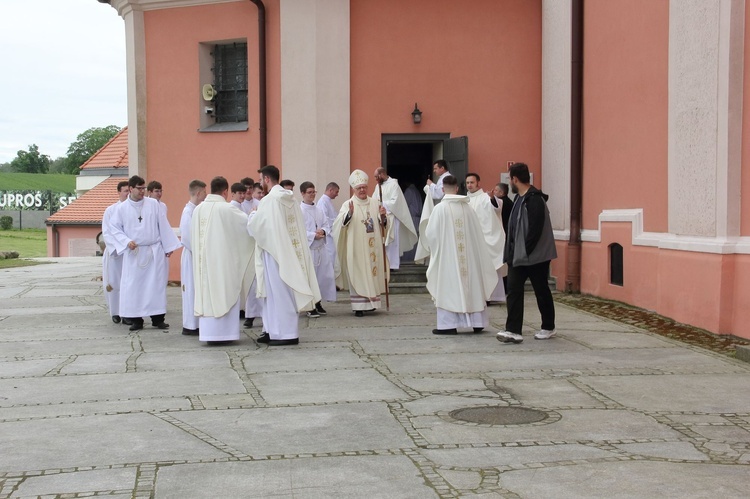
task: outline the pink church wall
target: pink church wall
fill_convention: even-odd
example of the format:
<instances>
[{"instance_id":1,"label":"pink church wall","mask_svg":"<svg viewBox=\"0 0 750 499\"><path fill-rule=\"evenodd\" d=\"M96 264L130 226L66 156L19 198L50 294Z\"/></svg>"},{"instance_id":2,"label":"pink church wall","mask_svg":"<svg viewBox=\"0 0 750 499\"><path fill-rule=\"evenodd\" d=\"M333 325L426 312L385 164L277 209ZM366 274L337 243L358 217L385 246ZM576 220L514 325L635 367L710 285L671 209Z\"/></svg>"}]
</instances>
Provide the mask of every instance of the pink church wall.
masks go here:
<instances>
[{"instance_id":1,"label":"pink church wall","mask_svg":"<svg viewBox=\"0 0 750 499\"><path fill-rule=\"evenodd\" d=\"M474 0L470 2L456 2L452 0L352 0L351 5L351 165L369 172L381 162L381 133L449 133L455 137L465 135L469 137L469 169L480 174L485 190L496 183L508 160L525 161L536 175L540 175L541 142L541 2L522 0ZM416 101L424 114L422 124L414 125L410 114Z\"/></svg>"},{"instance_id":2,"label":"pink church wall","mask_svg":"<svg viewBox=\"0 0 750 499\"><path fill-rule=\"evenodd\" d=\"M160 180L164 186L163 201L168 205L170 225L178 227L182 210L188 198L187 185L191 179L198 178L208 183L214 176L223 175L232 183L247 175L256 179L259 166L259 96L258 92L257 7L249 1L201 6L154 10L145 12L147 101L147 144L148 180ZM248 96L249 130L244 132L198 133L201 108L198 98L203 81L199 78L199 43L247 38L248 48L248 77L250 85ZM268 163L280 165L281 157L279 0L265 0L267 23ZM169 280L179 280L179 258L171 258Z\"/></svg>"},{"instance_id":3,"label":"pink church wall","mask_svg":"<svg viewBox=\"0 0 750 499\"><path fill-rule=\"evenodd\" d=\"M95 240L97 235L101 231L101 226L82 226L56 225L59 239L59 257L82 256L95 256L96 252L100 250ZM55 237L51 226L47 226L47 255L52 257L54 254Z\"/></svg>"},{"instance_id":4,"label":"pink church wall","mask_svg":"<svg viewBox=\"0 0 750 499\"><path fill-rule=\"evenodd\" d=\"M748 104L750 97L750 6L745 7L744 69L743 92L744 96L743 115L743 125L742 132L743 136L742 145L741 211L742 215L741 222L741 235L746 237L750 235L750 105Z\"/></svg>"},{"instance_id":5,"label":"pink church wall","mask_svg":"<svg viewBox=\"0 0 750 499\"><path fill-rule=\"evenodd\" d=\"M585 2L584 23L584 146L583 225L584 229L597 229L599 212L605 209L644 208L644 230L651 232L666 232L668 228L667 167L668 127L668 46L669 0L595 0Z\"/></svg>"}]
</instances>

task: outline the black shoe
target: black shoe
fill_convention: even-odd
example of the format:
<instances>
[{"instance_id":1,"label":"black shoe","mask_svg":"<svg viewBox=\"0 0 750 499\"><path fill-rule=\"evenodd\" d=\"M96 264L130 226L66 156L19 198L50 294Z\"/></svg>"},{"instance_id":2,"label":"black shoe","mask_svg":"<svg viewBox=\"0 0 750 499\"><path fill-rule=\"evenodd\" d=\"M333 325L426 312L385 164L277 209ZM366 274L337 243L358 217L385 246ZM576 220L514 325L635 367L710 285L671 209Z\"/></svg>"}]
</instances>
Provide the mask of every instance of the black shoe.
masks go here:
<instances>
[{"instance_id":1,"label":"black shoe","mask_svg":"<svg viewBox=\"0 0 750 499\"><path fill-rule=\"evenodd\" d=\"M271 341L270 338L269 334L267 332L263 332L256 340L257 343L268 343Z\"/></svg>"},{"instance_id":2,"label":"black shoe","mask_svg":"<svg viewBox=\"0 0 750 499\"><path fill-rule=\"evenodd\" d=\"M316 311L318 310L314 309L312 310L307 312L306 314L308 318L319 318L321 315Z\"/></svg>"},{"instance_id":3,"label":"black shoe","mask_svg":"<svg viewBox=\"0 0 750 499\"><path fill-rule=\"evenodd\" d=\"M159 322L161 323L153 323L152 326L158 329L160 329L165 330L169 328L169 324L168 324L164 322Z\"/></svg>"},{"instance_id":4,"label":"black shoe","mask_svg":"<svg viewBox=\"0 0 750 499\"><path fill-rule=\"evenodd\" d=\"M197 329L193 329L183 328L182 331L182 335L191 336L195 336L199 335L199 330Z\"/></svg>"},{"instance_id":5,"label":"black shoe","mask_svg":"<svg viewBox=\"0 0 750 499\"><path fill-rule=\"evenodd\" d=\"M364 316L364 312L359 310L357 311L355 311L355 317L362 317Z\"/></svg>"},{"instance_id":6,"label":"black shoe","mask_svg":"<svg viewBox=\"0 0 750 499\"><path fill-rule=\"evenodd\" d=\"M485 329L482 327L473 327L474 333L479 333L483 331Z\"/></svg>"},{"instance_id":7,"label":"black shoe","mask_svg":"<svg viewBox=\"0 0 750 499\"><path fill-rule=\"evenodd\" d=\"M253 328L254 318L246 318L243 324L244 329L245 328Z\"/></svg>"},{"instance_id":8,"label":"black shoe","mask_svg":"<svg viewBox=\"0 0 750 499\"><path fill-rule=\"evenodd\" d=\"M229 340L225 341L208 341L206 342L208 346L220 346L232 344L233 342L232 340Z\"/></svg>"},{"instance_id":9,"label":"black shoe","mask_svg":"<svg viewBox=\"0 0 750 499\"><path fill-rule=\"evenodd\" d=\"M293 338L295 339L279 340L271 340L268 342L269 346L278 346L295 345L299 344L299 339L297 338Z\"/></svg>"},{"instance_id":10,"label":"black shoe","mask_svg":"<svg viewBox=\"0 0 750 499\"><path fill-rule=\"evenodd\" d=\"M369 309L365 310L365 312L373 312L377 309L374 308Z\"/></svg>"},{"instance_id":11,"label":"black shoe","mask_svg":"<svg viewBox=\"0 0 750 499\"><path fill-rule=\"evenodd\" d=\"M317 303L315 309L319 315L327 315L327 313L325 309L324 310L320 303Z\"/></svg>"},{"instance_id":12,"label":"black shoe","mask_svg":"<svg viewBox=\"0 0 750 499\"><path fill-rule=\"evenodd\" d=\"M122 318L122 324L125 325L132 325L133 323L133 321L129 319L125 318Z\"/></svg>"},{"instance_id":13,"label":"black shoe","mask_svg":"<svg viewBox=\"0 0 750 499\"><path fill-rule=\"evenodd\" d=\"M457 333L457 329L453 328L451 329L434 329L433 328L432 333L438 335L456 335Z\"/></svg>"},{"instance_id":14,"label":"black shoe","mask_svg":"<svg viewBox=\"0 0 750 499\"><path fill-rule=\"evenodd\" d=\"M113 318L112 319L113 323L118 324L121 322L121 318L119 315L115 315L111 317Z\"/></svg>"},{"instance_id":15,"label":"black shoe","mask_svg":"<svg viewBox=\"0 0 750 499\"><path fill-rule=\"evenodd\" d=\"M131 331L135 331L143 329L144 326L143 323L139 323L133 322L129 329Z\"/></svg>"}]
</instances>

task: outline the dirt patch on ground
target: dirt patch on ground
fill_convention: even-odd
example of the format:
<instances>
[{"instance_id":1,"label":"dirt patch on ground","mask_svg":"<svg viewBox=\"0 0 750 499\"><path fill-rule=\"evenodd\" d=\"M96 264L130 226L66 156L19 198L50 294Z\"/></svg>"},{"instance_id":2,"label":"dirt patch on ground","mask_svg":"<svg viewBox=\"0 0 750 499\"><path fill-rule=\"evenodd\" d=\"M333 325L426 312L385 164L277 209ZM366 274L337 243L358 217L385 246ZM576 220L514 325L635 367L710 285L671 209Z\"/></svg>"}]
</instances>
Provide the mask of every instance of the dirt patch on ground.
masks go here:
<instances>
[{"instance_id":1,"label":"dirt patch on ground","mask_svg":"<svg viewBox=\"0 0 750 499\"><path fill-rule=\"evenodd\" d=\"M717 335L702 329L688 325L679 323L671 319L646 310L637 308L618 302L606 300L588 295L561 293L556 293L554 297L555 301L596 315L611 319L643 329L656 334L733 357L735 356L737 345L750 345L750 341L730 335Z\"/></svg>"}]
</instances>

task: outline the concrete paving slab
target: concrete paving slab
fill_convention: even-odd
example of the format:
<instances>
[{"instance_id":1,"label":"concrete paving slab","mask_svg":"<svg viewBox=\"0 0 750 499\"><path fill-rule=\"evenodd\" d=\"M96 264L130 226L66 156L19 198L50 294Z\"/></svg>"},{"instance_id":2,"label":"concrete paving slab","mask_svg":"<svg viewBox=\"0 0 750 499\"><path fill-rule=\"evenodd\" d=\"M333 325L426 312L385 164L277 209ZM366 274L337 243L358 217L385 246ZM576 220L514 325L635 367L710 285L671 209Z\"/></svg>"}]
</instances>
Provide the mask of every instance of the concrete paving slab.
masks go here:
<instances>
[{"instance_id":1,"label":"concrete paving slab","mask_svg":"<svg viewBox=\"0 0 750 499\"><path fill-rule=\"evenodd\" d=\"M380 355L431 354L443 354L464 353L473 354L484 353L491 349L496 350L499 344L494 333L487 331L479 334L471 333L463 333L448 336L434 335L429 331L421 339L405 339L399 338L391 340L375 339L360 340L359 343L367 353ZM557 352L566 351L586 351L587 347L566 341L556 341L553 347L550 343L538 342L533 346L540 350L551 349Z\"/></svg>"},{"instance_id":2,"label":"concrete paving slab","mask_svg":"<svg viewBox=\"0 0 750 499\"><path fill-rule=\"evenodd\" d=\"M137 371L142 372L146 371L185 370L198 370L224 368L231 368L230 363L226 352L220 351L197 351L195 348L188 351L174 352L145 352L138 357L135 363Z\"/></svg>"},{"instance_id":3,"label":"concrete paving slab","mask_svg":"<svg viewBox=\"0 0 750 499\"><path fill-rule=\"evenodd\" d=\"M481 485L482 477L480 472L468 471L442 470L437 470L441 476L456 489L476 489Z\"/></svg>"},{"instance_id":4,"label":"concrete paving slab","mask_svg":"<svg viewBox=\"0 0 750 499\"><path fill-rule=\"evenodd\" d=\"M41 359L39 360L0 360L0 378L13 377L40 376L44 375L56 367L61 363L61 359ZM0 349L4 345L0 342Z\"/></svg>"},{"instance_id":5,"label":"concrete paving slab","mask_svg":"<svg viewBox=\"0 0 750 499\"><path fill-rule=\"evenodd\" d=\"M349 404L295 407L224 410L209 410L172 413L172 416L223 442L232 442L232 446L252 456L339 452L410 447L413 443L407 436L402 426L397 423L384 403Z\"/></svg>"},{"instance_id":6,"label":"concrete paving slab","mask_svg":"<svg viewBox=\"0 0 750 499\"><path fill-rule=\"evenodd\" d=\"M429 392L438 391L442 392L463 391L482 391L486 390L486 385L482 379L461 378L437 377L422 377L418 378L406 377L401 379L402 383L419 392Z\"/></svg>"},{"instance_id":7,"label":"concrete paving slab","mask_svg":"<svg viewBox=\"0 0 750 499\"><path fill-rule=\"evenodd\" d=\"M614 445L615 447L633 455L662 458L666 459L679 460L708 461L709 457L705 454L701 452L692 444L688 442L654 442L652 443L641 443L619 444Z\"/></svg>"},{"instance_id":8,"label":"concrete paving slab","mask_svg":"<svg viewBox=\"0 0 750 499\"><path fill-rule=\"evenodd\" d=\"M140 462L169 461L192 459L214 459L229 456L223 452L151 414L137 414L79 417L28 421L6 422L0 425L0 439L3 443L3 451L0 455L0 471L26 470L37 470Z\"/></svg>"},{"instance_id":9,"label":"concrete paving slab","mask_svg":"<svg viewBox=\"0 0 750 499\"><path fill-rule=\"evenodd\" d=\"M693 426L691 429L697 433L705 437L714 441L720 441L732 443L743 442L750 443L750 432L743 428L736 426Z\"/></svg>"},{"instance_id":10,"label":"concrete paving slab","mask_svg":"<svg viewBox=\"0 0 750 499\"><path fill-rule=\"evenodd\" d=\"M108 354L86 355L77 355L73 361L60 369L60 373L65 375L72 374L109 373L125 373L127 369L127 361L131 354Z\"/></svg>"},{"instance_id":11,"label":"concrete paving slab","mask_svg":"<svg viewBox=\"0 0 750 499\"><path fill-rule=\"evenodd\" d=\"M19 380L0 379L0 392L6 399L0 401L0 407L23 404L51 404L56 403L112 400L134 398L202 394L235 393L245 393L244 387L233 370L227 369L215 369L205 372L188 371L182 372L156 372L113 374L95 374L83 376L63 376L40 378L26 378Z\"/></svg>"},{"instance_id":12,"label":"concrete paving slab","mask_svg":"<svg viewBox=\"0 0 750 499\"><path fill-rule=\"evenodd\" d=\"M615 456L612 452L588 446L576 444L564 444L562 445L552 445L521 447L493 447L466 449L446 449L434 450L428 449L424 453L429 459L441 466L457 467L486 468L499 467L511 465L523 465L529 463L552 463L564 461L587 459L599 459Z\"/></svg>"},{"instance_id":13,"label":"concrete paving slab","mask_svg":"<svg viewBox=\"0 0 750 499\"><path fill-rule=\"evenodd\" d=\"M72 355L120 352L125 353L133 351L129 337L117 338L76 339L47 341L22 341L5 342L1 344L0 358L24 358L59 356L67 357Z\"/></svg>"},{"instance_id":14,"label":"concrete paving slab","mask_svg":"<svg viewBox=\"0 0 750 499\"><path fill-rule=\"evenodd\" d=\"M248 354L243 356L243 366L248 373L258 373L296 371L318 371L336 369L371 368L369 364L365 362L348 347L334 347L323 349L312 348L308 349L299 348L295 349L278 349L270 348Z\"/></svg>"},{"instance_id":15,"label":"concrete paving slab","mask_svg":"<svg viewBox=\"0 0 750 499\"><path fill-rule=\"evenodd\" d=\"M675 343L662 339L659 337L637 332L614 332L602 330L597 330L588 332L577 330L575 331L566 331L564 335L566 339L576 342L589 347L598 349L619 348L666 348L675 347Z\"/></svg>"},{"instance_id":16,"label":"concrete paving slab","mask_svg":"<svg viewBox=\"0 0 750 499\"><path fill-rule=\"evenodd\" d=\"M439 496L434 491L425 485L413 463L405 456L356 456L253 462L171 466L160 469L158 474L157 497L203 498L207 490L215 497L234 497L263 498L267 497L322 498L334 497L415 498L434 498Z\"/></svg>"},{"instance_id":17,"label":"concrete paving slab","mask_svg":"<svg viewBox=\"0 0 750 499\"><path fill-rule=\"evenodd\" d=\"M497 395L492 392L487 391L484 398L433 395L409 402L403 402L403 406L407 409L412 416L417 416L432 415L441 412L454 410L467 407L480 406L508 406L507 402L502 401Z\"/></svg>"},{"instance_id":18,"label":"concrete paving slab","mask_svg":"<svg viewBox=\"0 0 750 499\"><path fill-rule=\"evenodd\" d=\"M43 298L66 297L77 297L92 296L101 294L100 289L92 288L83 288L80 286L56 286L54 287L36 287L24 295L24 298Z\"/></svg>"},{"instance_id":19,"label":"concrete paving slab","mask_svg":"<svg viewBox=\"0 0 750 499\"><path fill-rule=\"evenodd\" d=\"M20 484L17 490L11 497L23 497L47 495L71 494L118 490L132 490L136 484L137 469L133 467L71 472L45 476L33 476L26 479Z\"/></svg>"},{"instance_id":20,"label":"concrete paving slab","mask_svg":"<svg viewBox=\"0 0 750 499\"><path fill-rule=\"evenodd\" d=\"M53 418L71 416L82 416L100 414L121 414L154 411L164 411L187 410L193 408L188 397L165 397L121 400L115 401L93 402L57 403L46 405L37 405L6 407L0 407L0 420L10 420L36 418Z\"/></svg>"},{"instance_id":21,"label":"concrete paving slab","mask_svg":"<svg viewBox=\"0 0 750 499\"><path fill-rule=\"evenodd\" d=\"M22 308L6 308L0 311L0 314L8 316L20 316L29 315L38 317L40 310L44 310L45 314L57 315L62 314L89 314L103 311L102 306L92 305L81 305L76 302L71 301L67 304L63 303L59 300L55 300L60 305L54 306L49 306L41 304L36 309Z\"/></svg>"},{"instance_id":22,"label":"concrete paving slab","mask_svg":"<svg viewBox=\"0 0 750 499\"><path fill-rule=\"evenodd\" d=\"M503 387L509 391L515 399L525 406L542 407L571 407L575 406L586 407L603 407L604 403L586 393L566 379L560 380L517 380L510 383L503 383Z\"/></svg>"},{"instance_id":23,"label":"concrete paving slab","mask_svg":"<svg viewBox=\"0 0 750 499\"><path fill-rule=\"evenodd\" d=\"M266 401L273 404L298 404L320 402L330 403L335 402L371 400L390 400L406 398L407 394L373 369L364 370L343 370L296 373L285 373L259 374L254 377L254 383ZM361 390L363 385L368 387L366 391Z\"/></svg>"},{"instance_id":24,"label":"concrete paving slab","mask_svg":"<svg viewBox=\"0 0 750 499\"><path fill-rule=\"evenodd\" d=\"M116 326L104 317L103 321L101 317L84 325L70 324L49 326L41 325L39 319L31 316L25 316L23 321L15 320L20 318L7 319L15 321L14 327L6 327L5 321L2 322L2 330L0 334L0 354L5 349L1 347L7 342L9 343L21 341L51 341L75 339L100 339L128 337L128 328L123 326Z\"/></svg>"},{"instance_id":25,"label":"concrete paving slab","mask_svg":"<svg viewBox=\"0 0 750 499\"><path fill-rule=\"evenodd\" d=\"M676 497L709 498L713 497L732 498L745 498L750 487L750 474L737 475L742 467L704 464L680 464L661 462L645 462L632 461L626 462L584 464L504 472L501 476L501 486L525 498L560 497L630 499L636 497Z\"/></svg>"},{"instance_id":26,"label":"concrete paving slab","mask_svg":"<svg viewBox=\"0 0 750 499\"><path fill-rule=\"evenodd\" d=\"M6 299L14 297L33 288L25 286L2 286L0 289L0 299ZM0 315L3 315L3 311L4 307L0 307Z\"/></svg>"},{"instance_id":27,"label":"concrete paving slab","mask_svg":"<svg viewBox=\"0 0 750 499\"><path fill-rule=\"evenodd\" d=\"M750 374L737 374L703 374L684 376L638 376L616 377L582 377L581 381L599 392L605 393L614 400L627 406L651 411L681 411L715 413L750 412L750 397L736 397L738 393L746 393L750 383Z\"/></svg>"}]
</instances>

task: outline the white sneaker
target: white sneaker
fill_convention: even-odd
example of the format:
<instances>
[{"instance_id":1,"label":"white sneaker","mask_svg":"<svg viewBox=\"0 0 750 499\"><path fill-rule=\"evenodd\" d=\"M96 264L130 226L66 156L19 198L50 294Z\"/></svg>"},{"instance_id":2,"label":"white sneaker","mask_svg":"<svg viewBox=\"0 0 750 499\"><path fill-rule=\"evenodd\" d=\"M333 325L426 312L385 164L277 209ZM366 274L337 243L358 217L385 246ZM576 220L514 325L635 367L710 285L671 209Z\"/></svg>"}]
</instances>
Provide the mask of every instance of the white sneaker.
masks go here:
<instances>
[{"instance_id":1,"label":"white sneaker","mask_svg":"<svg viewBox=\"0 0 750 499\"><path fill-rule=\"evenodd\" d=\"M546 330L542 329L534 335L535 340L536 339L543 340L549 339L555 336L556 334L556 330Z\"/></svg>"},{"instance_id":2,"label":"white sneaker","mask_svg":"<svg viewBox=\"0 0 750 499\"><path fill-rule=\"evenodd\" d=\"M506 343L523 343L523 335L502 330L504 331L500 331L496 334L497 340Z\"/></svg>"}]
</instances>

